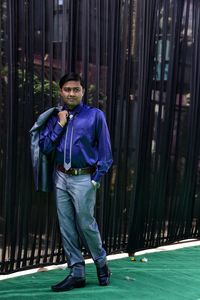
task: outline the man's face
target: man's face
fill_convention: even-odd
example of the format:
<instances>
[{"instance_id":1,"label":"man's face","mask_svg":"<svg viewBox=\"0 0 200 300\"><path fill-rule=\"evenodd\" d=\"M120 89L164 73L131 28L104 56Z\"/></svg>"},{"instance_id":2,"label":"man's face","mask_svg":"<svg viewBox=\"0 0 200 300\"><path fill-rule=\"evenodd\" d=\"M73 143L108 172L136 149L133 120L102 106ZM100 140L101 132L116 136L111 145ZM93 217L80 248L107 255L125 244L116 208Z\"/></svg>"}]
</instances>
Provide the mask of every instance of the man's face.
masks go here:
<instances>
[{"instance_id":1,"label":"man's face","mask_svg":"<svg viewBox=\"0 0 200 300\"><path fill-rule=\"evenodd\" d=\"M72 109L81 103L82 98L84 94L84 90L79 81L68 81L63 85L61 90L60 91L61 95L63 99L64 103L66 103L69 108Z\"/></svg>"}]
</instances>

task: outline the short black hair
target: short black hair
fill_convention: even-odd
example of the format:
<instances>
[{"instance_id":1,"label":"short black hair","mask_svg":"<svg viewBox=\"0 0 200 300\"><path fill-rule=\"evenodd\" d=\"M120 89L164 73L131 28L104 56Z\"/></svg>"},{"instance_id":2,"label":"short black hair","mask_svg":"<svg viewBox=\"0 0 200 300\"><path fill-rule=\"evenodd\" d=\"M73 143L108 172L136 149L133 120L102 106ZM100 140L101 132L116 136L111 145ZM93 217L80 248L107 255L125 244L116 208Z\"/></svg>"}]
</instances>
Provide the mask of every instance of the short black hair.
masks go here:
<instances>
[{"instance_id":1,"label":"short black hair","mask_svg":"<svg viewBox=\"0 0 200 300\"><path fill-rule=\"evenodd\" d=\"M63 77L62 76L59 82L60 89L62 89L63 86L66 82L71 81L76 81L80 82L81 85L84 89L85 87L85 85L83 80L81 76L77 73L72 72L70 73L65 74Z\"/></svg>"}]
</instances>

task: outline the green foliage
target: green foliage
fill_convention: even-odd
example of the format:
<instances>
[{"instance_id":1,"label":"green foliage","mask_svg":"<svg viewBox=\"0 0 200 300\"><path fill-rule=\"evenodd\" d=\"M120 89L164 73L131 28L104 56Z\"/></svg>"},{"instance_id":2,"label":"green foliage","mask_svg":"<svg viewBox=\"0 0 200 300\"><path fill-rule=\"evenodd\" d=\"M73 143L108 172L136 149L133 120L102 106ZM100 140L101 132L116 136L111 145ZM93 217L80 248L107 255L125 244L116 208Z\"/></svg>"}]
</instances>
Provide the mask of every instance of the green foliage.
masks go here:
<instances>
[{"instance_id":1,"label":"green foliage","mask_svg":"<svg viewBox=\"0 0 200 300\"><path fill-rule=\"evenodd\" d=\"M96 88L97 87L93 84L91 84L88 89L88 103L89 105L93 105L93 102L95 98L97 93ZM99 107L104 107L105 103L107 99L106 95L101 91L99 91L98 95L98 99Z\"/></svg>"},{"instance_id":2,"label":"green foliage","mask_svg":"<svg viewBox=\"0 0 200 300\"><path fill-rule=\"evenodd\" d=\"M18 72L18 87L22 89L28 84L30 85L30 88L33 88L33 92L36 97L38 96L42 96L42 93L45 98L47 97L51 97L53 101L54 100L58 99L59 95L59 87L56 81L51 81L45 77L43 81L42 80L38 74L28 74L24 69L23 73L22 71L19 67Z\"/></svg>"},{"instance_id":3,"label":"green foliage","mask_svg":"<svg viewBox=\"0 0 200 300\"><path fill-rule=\"evenodd\" d=\"M43 82L41 80L37 75L34 75L34 95L41 95L42 89L44 92L44 96L50 97L51 95L51 88L52 90L52 100L57 99L59 96L59 88L58 84L54 81L50 82L51 81L45 78Z\"/></svg>"}]
</instances>

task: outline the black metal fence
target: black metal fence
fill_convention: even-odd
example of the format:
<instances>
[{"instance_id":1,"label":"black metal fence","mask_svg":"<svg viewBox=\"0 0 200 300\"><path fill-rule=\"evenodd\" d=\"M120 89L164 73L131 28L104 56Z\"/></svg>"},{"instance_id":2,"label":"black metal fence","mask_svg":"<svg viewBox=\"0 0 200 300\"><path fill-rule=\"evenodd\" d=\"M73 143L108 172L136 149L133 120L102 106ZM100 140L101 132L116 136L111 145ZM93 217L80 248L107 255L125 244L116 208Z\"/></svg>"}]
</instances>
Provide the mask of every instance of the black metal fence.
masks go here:
<instances>
[{"instance_id":1,"label":"black metal fence","mask_svg":"<svg viewBox=\"0 0 200 300\"><path fill-rule=\"evenodd\" d=\"M44 264L64 262L54 203L51 194L38 193L34 192L29 145L29 131L40 112L60 102L57 80L66 72L71 71L81 72L88 87L84 100L88 103L101 108L106 114L110 130L114 157L114 163L108 175L104 179L97 197L96 214L106 250L110 253L125 251L133 252L139 249L161 245L181 239L199 237L200 199L199 191L200 185L199 147L200 143L200 103L199 99L200 77L200 2L193 0L176 1L172 0L47 0L2 0L0 4L0 206L0 258L1 274Z\"/></svg>"}]
</instances>

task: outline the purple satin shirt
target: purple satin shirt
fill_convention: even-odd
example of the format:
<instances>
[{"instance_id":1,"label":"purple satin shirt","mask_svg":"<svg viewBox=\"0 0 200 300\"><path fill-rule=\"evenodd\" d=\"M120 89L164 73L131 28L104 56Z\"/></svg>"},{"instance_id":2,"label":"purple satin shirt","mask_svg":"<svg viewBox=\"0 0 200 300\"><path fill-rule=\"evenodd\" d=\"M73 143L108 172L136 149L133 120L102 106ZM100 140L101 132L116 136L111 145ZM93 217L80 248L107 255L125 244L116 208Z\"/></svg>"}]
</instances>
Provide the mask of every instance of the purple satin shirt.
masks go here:
<instances>
[{"instance_id":1,"label":"purple satin shirt","mask_svg":"<svg viewBox=\"0 0 200 300\"><path fill-rule=\"evenodd\" d=\"M110 141L110 137L106 121L103 112L96 108L86 105L81 102L81 104L75 107L71 112L74 116L73 121L74 132L73 133L71 167L74 168L83 168L91 166L97 166L96 172L92 175L92 179L99 182L101 178L109 169L113 161ZM64 159L64 147L67 123L63 128L58 123L59 119L57 114L51 116L46 125L41 132L40 135L39 145L41 150L44 154L48 154L55 150L55 163L63 165ZM64 104L63 109L69 110Z\"/></svg>"}]
</instances>

